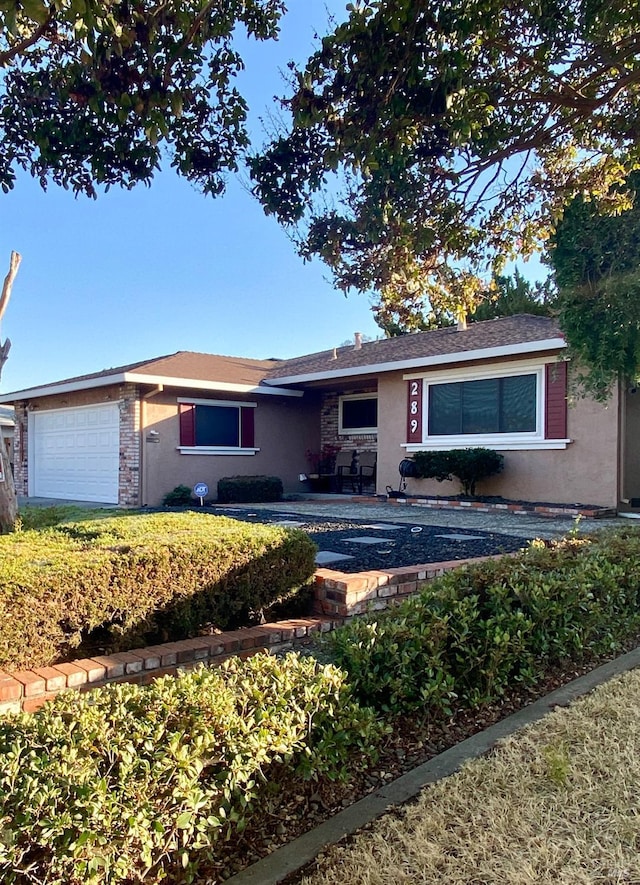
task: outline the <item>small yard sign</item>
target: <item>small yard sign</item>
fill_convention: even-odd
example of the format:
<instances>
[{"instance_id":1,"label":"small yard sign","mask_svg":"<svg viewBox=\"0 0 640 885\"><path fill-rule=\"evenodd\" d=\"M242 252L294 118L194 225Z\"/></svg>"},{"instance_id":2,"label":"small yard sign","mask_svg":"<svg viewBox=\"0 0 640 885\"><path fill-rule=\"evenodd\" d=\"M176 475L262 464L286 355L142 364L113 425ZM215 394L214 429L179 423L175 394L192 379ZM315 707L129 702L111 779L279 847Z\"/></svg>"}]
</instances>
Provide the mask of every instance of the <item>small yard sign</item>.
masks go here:
<instances>
[{"instance_id":1,"label":"small yard sign","mask_svg":"<svg viewBox=\"0 0 640 885\"><path fill-rule=\"evenodd\" d=\"M200 503L203 507L204 499L209 491L207 484L202 482L196 484L193 489L194 493L196 497L200 498Z\"/></svg>"}]
</instances>

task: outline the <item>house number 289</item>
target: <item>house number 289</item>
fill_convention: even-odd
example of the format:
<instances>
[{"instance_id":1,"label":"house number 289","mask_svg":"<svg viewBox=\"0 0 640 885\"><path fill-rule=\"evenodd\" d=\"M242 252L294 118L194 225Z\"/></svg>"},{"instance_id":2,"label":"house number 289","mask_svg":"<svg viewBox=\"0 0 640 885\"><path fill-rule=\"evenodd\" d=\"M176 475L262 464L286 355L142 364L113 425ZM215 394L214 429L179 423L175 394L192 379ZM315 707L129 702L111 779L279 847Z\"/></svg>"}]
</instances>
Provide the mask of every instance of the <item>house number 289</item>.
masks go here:
<instances>
[{"instance_id":1,"label":"house number 289","mask_svg":"<svg viewBox=\"0 0 640 885\"><path fill-rule=\"evenodd\" d=\"M413 380L408 382L408 411L407 434L407 443L422 442L422 381Z\"/></svg>"}]
</instances>

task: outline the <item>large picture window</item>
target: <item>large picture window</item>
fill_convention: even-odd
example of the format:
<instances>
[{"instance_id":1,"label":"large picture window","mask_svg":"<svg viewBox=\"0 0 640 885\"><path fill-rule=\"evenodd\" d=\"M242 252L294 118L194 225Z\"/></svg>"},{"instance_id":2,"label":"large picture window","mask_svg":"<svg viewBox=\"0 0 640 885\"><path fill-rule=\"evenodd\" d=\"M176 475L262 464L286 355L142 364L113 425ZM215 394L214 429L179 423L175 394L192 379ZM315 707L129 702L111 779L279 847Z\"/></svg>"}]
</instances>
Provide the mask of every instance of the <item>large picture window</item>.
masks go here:
<instances>
[{"instance_id":1,"label":"large picture window","mask_svg":"<svg viewBox=\"0 0 640 885\"><path fill-rule=\"evenodd\" d=\"M350 395L340 397L339 404L339 433L344 434L367 433L377 433L378 419L377 409L378 405L377 396L372 394Z\"/></svg>"},{"instance_id":2,"label":"large picture window","mask_svg":"<svg viewBox=\"0 0 640 885\"><path fill-rule=\"evenodd\" d=\"M254 444L254 420L255 404L226 401L193 400L189 401L179 399L180 433L180 448L183 453L238 454L254 454L257 450Z\"/></svg>"},{"instance_id":3,"label":"large picture window","mask_svg":"<svg viewBox=\"0 0 640 885\"><path fill-rule=\"evenodd\" d=\"M430 385L428 403L428 436L438 436L504 434L535 432L537 427L537 378L535 374L522 375Z\"/></svg>"}]
</instances>

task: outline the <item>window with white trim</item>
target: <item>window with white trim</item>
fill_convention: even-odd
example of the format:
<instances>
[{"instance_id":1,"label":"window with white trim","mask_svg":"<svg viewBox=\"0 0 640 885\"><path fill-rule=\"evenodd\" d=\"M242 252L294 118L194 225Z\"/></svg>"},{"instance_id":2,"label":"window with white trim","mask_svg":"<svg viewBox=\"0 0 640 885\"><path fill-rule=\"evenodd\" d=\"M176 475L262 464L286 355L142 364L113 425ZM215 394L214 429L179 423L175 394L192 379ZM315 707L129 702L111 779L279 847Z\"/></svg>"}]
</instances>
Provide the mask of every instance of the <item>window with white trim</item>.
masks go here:
<instances>
[{"instance_id":1,"label":"window with white trim","mask_svg":"<svg viewBox=\"0 0 640 885\"><path fill-rule=\"evenodd\" d=\"M376 433L378 425L378 399L376 394L363 394L344 395L339 397L339 433L346 435L351 434Z\"/></svg>"},{"instance_id":2,"label":"window with white trim","mask_svg":"<svg viewBox=\"0 0 640 885\"><path fill-rule=\"evenodd\" d=\"M179 398L180 438L180 450L184 453L237 454L254 454L257 450L254 444L254 417L255 403L207 400L190 400Z\"/></svg>"},{"instance_id":3,"label":"window with white trim","mask_svg":"<svg viewBox=\"0 0 640 885\"><path fill-rule=\"evenodd\" d=\"M471 367L404 376L407 386L407 421L404 447L410 452L425 449L440 449L484 446L501 450L554 449L565 448L570 441L567 437L567 363L562 361L542 363L536 359L517 364L490 368Z\"/></svg>"},{"instance_id":4,"label":"window with white trim","mask_svg":"<svg viewBox=\"0 0 640 885\"><path fill-rule=\"evenodd\" d=\"M512 376L453 382L429 385L427 436L446 436L480 434L536 432L537 426L537 374L524 374Z\"/></svg>"}]
</instances>

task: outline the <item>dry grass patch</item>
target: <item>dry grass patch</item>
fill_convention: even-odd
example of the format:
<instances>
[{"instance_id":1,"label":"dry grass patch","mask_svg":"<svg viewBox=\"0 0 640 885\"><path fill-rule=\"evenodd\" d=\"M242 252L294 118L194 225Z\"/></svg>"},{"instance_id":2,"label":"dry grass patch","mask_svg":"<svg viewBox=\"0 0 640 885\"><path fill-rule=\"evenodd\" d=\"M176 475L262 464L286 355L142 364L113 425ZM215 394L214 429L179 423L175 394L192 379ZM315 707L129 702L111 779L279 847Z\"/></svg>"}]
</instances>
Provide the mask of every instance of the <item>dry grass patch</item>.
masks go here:
<instances>
[{"instance_id":1,"label":"dry grass patch","mask_svg":"<svg viewBox=\"0 0 640 885\"><path fill-rule=\"evenodd\" d=\"M321 861L318 871L302 880L305 885L357 882L361 885L402 885L406 883L437 883L443 885L540 885L546 883L569 885L606 885L640 883L640 671L633 671L606 684L567 709L559 709L537 724L500 743L489 756L466 764L460 772L424 790L417 803L385 816L346 846L333 848Z\"/></svg>"}]
</instances>

